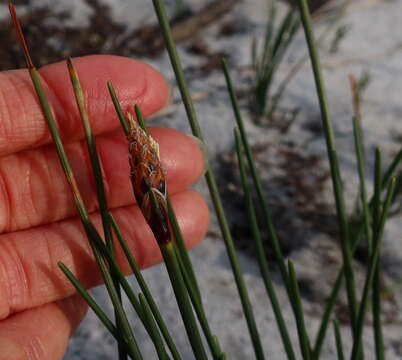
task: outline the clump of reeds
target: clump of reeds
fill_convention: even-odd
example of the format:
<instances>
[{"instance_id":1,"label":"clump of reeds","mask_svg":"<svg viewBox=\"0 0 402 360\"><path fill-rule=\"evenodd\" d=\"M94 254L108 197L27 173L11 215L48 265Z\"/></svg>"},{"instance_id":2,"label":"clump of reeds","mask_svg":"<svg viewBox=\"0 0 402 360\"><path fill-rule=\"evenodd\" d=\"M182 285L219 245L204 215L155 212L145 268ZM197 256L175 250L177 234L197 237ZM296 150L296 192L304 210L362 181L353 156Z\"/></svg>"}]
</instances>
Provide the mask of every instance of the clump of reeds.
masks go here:
<instances>
[{"instance_id":1,"label":"clump of reeds","mask_svg":"<svg viewBox=\"0 0 402 360\"><path fill-rule=\"evenodd\" d=\"M280 101L283 91L279 91L273 96L271 96L274 77L290 46L292 41L300 27L300 21L297 10L293 6L289 6L288 10L284 17L279 21L279 27L275 26L278 20L277 7L278 1L273 0L270 6L263 40L259 43L255 38L252 43L252 64L254 72L252 102L254 108L259 117L267 116L270 119L274 113Z\"/></svg>"},{"instance_id":2,"label":"clump of reeds","mask_svg":"<svg viewBox=\"0 0 402 360\"><path fill-rule=\"evenodd\" d=\"M384 344L382 331L380 285L380 246L386 220L394 198L396 181L394 175L402 159L401 150L386 171L382 172L380 148L375 151L374 195L369 199L365 184L365 159L360 117L358 89L355 80L351 80L355 109L353 118L354 136L360 183L360 206L352 229L345 206L342 181L335 138L308 8L306 0L298 0L302 23L304 28L317 89L331 172L343 259L343 264L324 309L321 324L315 339L306 327L294 264L284 259L268 205L250 147L227 64L223 60L223 69L237 125L234 131L236 147L246 206L261 273L283 343L286 358L293 360L301 357L306 360L319 359L328 328L332 322L339 360L345 358L341 332L333 311L340 289L345 283L353 341L351 359L364 359L362 339L366 314L371 302L373 317L373 330L376 348L376 359L384 359ZM78 75L70 58L67 62L74 92L83 123L94 176L103 226L103 236L96 230L90 219L68 159L50 106L43 91L41 79L32 62L14 8L10 4L10 9L27 65L62 166L74 197L76 207L104 281L115 311L115 322L110 319L64 264L58 263L62 270L119 344L119 358L143 359L141 351L121 300L121 291L125 293L153 342L159 359L182 358L117 224L109 211L95 142ZM127 137L131 168L131 179L136 200L160 247L193 352L196 359L207 359L208 355L199 328L201 328L213 360L228 358L210 327L203 305L203 299L170 202L160 161L158 145L148 133L138 106L133 107L133 113L123 113L113 86L110 82L108 86L120 122ZM262 343L271 341L262 337L257 329L254 312L239 264L213 171L207 164L206 178L226 247L254 350L256 359L266 359ZM162 0L152 0L164 35L167 48L193 134L204 141L175 46ZM261 226L267 227L274 253L296 322L298 342L291 338L289 326L284 319L273 282L260 231ZM353 258L356 248L363 241L367 244L369 259L363 292L359 298L354 278ZM115 238L121 246L141 289L137 295L124 276L115 258ZM264 215L262 224L257 220L256 211ZM288 15L295 25L297 16L292 12Z\"/></svg>"}]
</instances>

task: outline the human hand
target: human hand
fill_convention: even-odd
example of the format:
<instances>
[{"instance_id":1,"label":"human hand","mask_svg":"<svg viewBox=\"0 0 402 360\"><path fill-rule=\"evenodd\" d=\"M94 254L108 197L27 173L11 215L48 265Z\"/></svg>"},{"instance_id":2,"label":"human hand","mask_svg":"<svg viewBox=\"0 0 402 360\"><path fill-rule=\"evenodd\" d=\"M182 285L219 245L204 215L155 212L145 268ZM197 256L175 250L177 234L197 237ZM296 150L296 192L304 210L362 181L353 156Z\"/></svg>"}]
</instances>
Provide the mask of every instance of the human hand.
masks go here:
<instances>
[{"instance_id":1,"label":"human hand","mask_svg":"<svg viewBox=\"0 0 402 360\"><path fill-rule=\"evenodd\" d=\"M84 232L76 215L72 196L60 166L27 71L15 70L0 73L0 360L25 359L55 360L63 357L69 337L86 313L86 306L57 266L58 261L65 263L83 285L89 288L99 284L101 279ZM166 105L169 93L168 87L161 75L143 63L125 58L110 56L91 56L74 59L87 98L89 111L103 168L109 204L140 266L147 267L161 261L159 249L137 206L132 204L134 198L129 180L129 169L126 140L122 132L106 87L106 82L112 80L124 109L135 103L140 105L146 117ZM190 248L201 240L206 231L209 218L207 207L199 195L187 188L201 176L204 164L202 152L192 138L171 129L150 127L150 133L160 145L162 163L167 171L168 189L187 243ZM40 69L48 97L53 106L72 166L88 208L93 215L93 222L100 227L100 217L97 211L96 196L82 128L65 63L57 63ZM119 250L117 255L125 272L130 271Z\"/></svg>"}]
</instances>

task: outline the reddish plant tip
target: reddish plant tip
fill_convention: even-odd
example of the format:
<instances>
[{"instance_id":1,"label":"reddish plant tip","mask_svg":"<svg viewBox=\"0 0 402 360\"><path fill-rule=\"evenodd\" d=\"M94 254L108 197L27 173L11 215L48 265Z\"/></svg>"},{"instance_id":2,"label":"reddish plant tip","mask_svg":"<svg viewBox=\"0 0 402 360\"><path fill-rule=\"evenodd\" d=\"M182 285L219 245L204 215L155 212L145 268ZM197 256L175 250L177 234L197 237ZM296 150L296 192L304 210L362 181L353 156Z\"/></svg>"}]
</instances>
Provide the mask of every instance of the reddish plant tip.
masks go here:
<instances>
[{"instance_id":1,"label":"reddish plant tip","mask_svg":"<svg viewBox=\"0 0 402 360\"><path fill-rule=\"evenodd\" d=\"M349 74L349 80L351 88L353 105L354 109L355 115L359 117L361 116L360 112L360 102L361 102L360 98L359 87L358 82L356 78L353 74Z\"/></svg>"},{"instance_id":2,"label":"reddish plant tip","mask_svg":"<svg viewBox=\"0 0 402 360\"><path fill-rule=\"evenodd\" d=\"M70 75L75 76L73 77L77 77L77 72L75 68L71 58L69 56L66 61L67 61L67 64Z\"/></svg>"},{"instance_id":3,"label":"reddish plant tip","mask_svg":"<svg viewBox=\"0 0 402 360\"><path fill-rule=\"evenodd\" d=\"M67 64L70 69L74 69L74 65L73 64L71 56L70 58L69 56L66 60Z\"/></svg>"},{"instance_id":4,"label":"reddish plant tip","mask_svg":"<svg viewBox=\"0 0 402 360\"><path fill-rule=\"evenodd\" d=\"M25 57L26 64L29 69L33 69L34 67L30 54L22 29L21 25L16 13L14 5L11 3L9 3L9 10L15 29L17 35L19 40L20 45Z\"/></svg>"}]
</instances>

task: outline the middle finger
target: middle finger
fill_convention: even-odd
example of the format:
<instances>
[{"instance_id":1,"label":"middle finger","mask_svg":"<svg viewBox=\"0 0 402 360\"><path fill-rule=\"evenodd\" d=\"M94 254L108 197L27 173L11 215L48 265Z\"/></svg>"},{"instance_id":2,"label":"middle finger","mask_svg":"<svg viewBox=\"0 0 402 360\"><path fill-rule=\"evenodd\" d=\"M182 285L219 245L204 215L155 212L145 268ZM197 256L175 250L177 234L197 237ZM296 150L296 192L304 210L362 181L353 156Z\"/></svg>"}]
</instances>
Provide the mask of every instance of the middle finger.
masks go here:
<instances>
[{"instance_id":1,"label":"middle finger","mask_svg":"<svg viewBox=\"0 0 402 360\"><path fill-rule=\"evenodd\" d=\"M15 231L53 222L69 217L75 214L73 199L53 145L33 150L10 155L0 159L0 233ZM184 189L194 183L202 173L204 165L203 155L197 143L190 137L175 130L164 128L150 128L151 134L160 145L161 159L163 165L167 172L167 180L169 192L174 193ZM128 205L134 201L129 176L127 141L120 131L106 136L98 136L97 141L99 156L104 173L104 181L110 208ZM65 146L79 186L89 211L93 212L97 209L96 193L93 180L90 162L87 152L85 142L78 142Z\"/></svg>"}]
</instances>

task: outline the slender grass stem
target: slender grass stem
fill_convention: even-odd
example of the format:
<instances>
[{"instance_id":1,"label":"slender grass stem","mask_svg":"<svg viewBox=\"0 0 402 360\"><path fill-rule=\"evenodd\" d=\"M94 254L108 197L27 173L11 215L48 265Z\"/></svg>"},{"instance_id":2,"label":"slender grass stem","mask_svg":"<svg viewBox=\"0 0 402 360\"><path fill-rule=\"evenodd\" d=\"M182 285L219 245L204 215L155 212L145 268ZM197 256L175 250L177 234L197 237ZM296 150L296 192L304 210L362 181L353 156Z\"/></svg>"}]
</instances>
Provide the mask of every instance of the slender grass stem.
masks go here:
<instances>
[{"instance_id":1,"label":"slender grass stem","mask_svg":"<svg viewBox=\"0 0 402 360\"><path fill-rule=\"evenodd\" d=\"M344 352L343 347L341 333L339 327L339 322L336 320L334 320L333 323L334 333L336 346L338 358L338 360L345 360Z\"/></svg>"},{"instance_id":2,"label":"slender grass stem","mask_svg":"<svg viewBox=\"0 0 402 360\"><path fill-rule=\"evenodd\" d=\"M115 90L112 84L113 83L109 81L107 84L108 90L115 108L116 113L123 129L124 134L127 136L129 131L127 123L119 101Z\"/></svg>"},{"instance_id":3,"label":"slender grass stem","mask_svg":"<svg viewBox=\"0 0 402 360\"><path fill-rule=\"evenodd\" d=\"M356 326L356 334L353 345L352 351L351 360L356 360L359 356L361 344L361 340L363 332L365 315L367 310L369 299L369 295L372 285L380 255L380 249L382 237L389 209L392 202L392 199L395 188L395 178L392 178L388 186L388 191L380 217L379 222L373 237L373 250L368 269L363 291L362 299L360 303Z\"/></svg>"},{"instance_id":4,"label":"slender grass stem","mask_svg":"<svg viewBox=\"0 0 402 360\"><path fill-rule=\"evenodd\" d=\"M254 160L245 130L243 121L238 104L226 61L223 59L222 64L225 77L236 121L241 137L243 145L248 162L249 167L260 204L262 206L269 235L273 248L276 259L278 263L282 278L287 289L289 290L287 269L277 234L276 233L271 214L268 204L264 195L259 175Z\"/></svg>"},{"instance_id":5,"label":"slender grass stem","mask_svg":"<svg viewBox=\"0 0 402 360\"><path fill-rule=\"evenodd\" d=\"M395 156L393 160L386 171L383 177L382 184L382 189L386 188L389 182L394 175L396 170L401 163L402 161L402 148Z\"/></svg>"},{"instance_id":6,"label":"slender grass stem","mask_svg":"<svg viewBox=\"0 0 402 360\"><path fill-rule=\"evenodd\" d=\"M295 271L294 266L290 259L288 262L289 271L288 269L289 277L289 282L291 289L296 310L295 313L298 333L301 351L304 360L310 360L311 357L310 352L309 340L307 331L305 326L304 315L300 294Z\"/></svg>"},{"instance_id":7,"label":"slender grass stem","mask_svg":"<svg viewBox=\"0 0 402 360\"><path fill-rule=\"evenodd\" d=\"M192 346L196 359L208 359L200 336L187 290L176 254L173 242L171 242L161 246L161 250L172 285L181 314L185 325L189 340Z\"/></svg>"},{"instance_id":8,"label":"slender grass stem","mask_svg":"<svg viewBox=\"0 0 402 360\"><path fill-rule=\"evenodd\" d=\"M241 272L229 227L225 214L215 178L210 165L207 165L207 170L205 175L206 179L222 233L238 290L244 312L257 359L264 359L263 349L246 287ZM203 141L203 137L198 123L196 114L186 82L179 57L174 42L164 6L162 0L153 0L154 7L161 27L165 42L180 91L191 129L194 135Z\"/></svg>"},{"instance_id":9,"label":"slender grass stem","mask_svg":"<svg viewBox=\"0 0 402 360\"><path fill-rule=\"evenodd\" d=\"M175 238L176 245L178 250L178 254L183 263L183 267L189 278L189 282L193 288L197 297L202 305L202 298L198 283L192 264L190 257L185 244L174 210L169 197L168 196L167 201L168 215L170 220Z\"/></svg>"},{"instance_id":10,"label":"slender grass stem","mask_svg":"<svg viewBox=\"0 0 402 360\"><path fill-rule=\"evenodd\" d=\"M81 284L73 274L67 267L64 263L60 262L58 264L59 267L70 281L77 291L87 303L105 327L118 342L124 343L126 341L121 337L121 333L118 330L89 293ZM136 355L129 354L134 357Z\"/></svg>"},{"instance_id":11,"label":"slender grass stem","mask_svg":"<svg viewBox=\"0 0 402 360\"><path fill-rule=\"evenodd\" d=\"M221 352L219 344L216 337L212 333L209 326L202 303L201 292L200 292L191 261L184 243L180 228L177 221L169 196L167 196L167 211L174 235L177 248L176 254L185 283L202 328L206 337L212 353L215 359L220 359L224 358L224 354ZM108 86L117 112L124 132L127 136L128 133L128 127L125 119L122 113L116 93L111 83ZM141 111L139 107L135 105L136 116L145 132L147 133L147 131ZM120 233L120 241L123 240ZM126 245L121 245L125 248L126 248ZM114 221L115 227L117 225Z\"/></svg>"},{"instance_id":12,"label":"slender grass stem","mask_svg":"<svg viewBox=\"0 0 402 360\"><path fill-rule=\"evenodd\" d=\"M158 242L173 289L186 331L195 356L197 360L206 360L207 357L194 314L189 297L188 290L186 286L177 256L177 252L175 244L171 238L167 241L158 241L158 233L153 230L152 224L149 224ZM162 218L164 211L157 199L153 189L151 187L148 192L153 213L155 214L155 218ZM161 220L166 221L167 219Z\"/></svg>"},{"instance_id":13,"label":"slender grass stem","mask_svg":"<svg viewBox=\"0 0 402 360\"><path fill-rule=\"evenodd\" d=\"M400 150L395 156L390 164L387 168L382 177L381 188L382 193L387 187L391 178L394 176L398 168L402 161L402 150ZM358 237L364 225L364 219L358 223L356 227L356 230L352 237ZM401 175L398 175L395 189L393 203L395 199L396 194L400 192L401 186ZM372 197L369 202L369 209L371 214L373 210L373 206L374 198ZM389 216L393 216L393 212L390 212ZM395 211L398 212L398 210Z\"/></svg>"},{"instance_id":14,"label":"slender grass stem","mask_svg":"<svg viewBox=\"0 0 402 360\"><path fill-rule=\"evenodd\" d=\"M374 178L374 184L373 207L373 225L374 231L377 231L380 224L380 219L382 208L381 199L381 195L382 189L381 191L382 177L381 171L382 165L382 158L380 149L376 147L375 152Z\"/></svg>"},{"instance_id":15,"label":"slender grass stem","mask_svg":"<svg viewBox=\"0 0 402 360\"><path fill-rule=\"evenodd\" d=\"M215 360L220 360L225 358L225 354L221 350L217 337L213 335L208 322L202 302L201 298L199 298L194 287L192 286L191 281L189 274L185 269L185 265L179 253L177 247L176 249L177 259L181 268L184 280L186 284L187 288L192 304L197 316L199 322L203 331L212 355Z\"/></svg>"},{"instance_id":16,"label":"slender grass stem","mask_svg":"<svg viewBox=\"0 0 402 360\"><path fill-rule=\"evenodd\" d=\"M372 248L372 236L370 224L371 223L369 206L367 197L367 193L365 179L365 161L363 140L363 136L361 126L360 97L359 93L356 79L352 76L350 76L350 82L354 101L354 105L355 113L352 119L353 125L354 138L355 150L357 159L358 171L360 183L360 192L363 214L364 226L366 238L368 249L369 254L371 254Z\"/></svg>"},{"instance_id":17,"label":"slender grass stem","mask_svg":"<svg viewBox=\"0 0 402 360\"><path fill-rule=\"evenodd\" d=\"M360 123L361 116L360 109L360 98L356 79L351 75L350 78L354 102L355 115L353 119L355 139L356 148L356 152L358 159L361 192L363 211L364 224L368 247L368 252L371 257L372 253L372 244L370 224L370 211L366 193L364 180L363 145ZM375 269L372 287L372 307L373 327L377 360L384 360L384 345L381 318L381 300L380 277L380 258ZM379 225L380 208L382 187L385 183L382 178L381 171L381 158L380 153L377 149L376 153L375 170L375 191L373 201L373 226L375 233Z\"/></svg>"},{"instance_id":18,"label":"slender grass stem","mask_svg":"<svg viewBox=\"0 0 402 360\"><path fill-rule=\"evenodd\" d=\"M114 217L110 213L110 218L112 227L115 233L120 245L135 276L140 288L144 295L155 319L171 353L174 360L180 360L181 358L175 344L163 319L156 303L154 300L149 288L147 285L133 256Z\"/></svg>"},{"instance_id":19,"label":"slender grass stem","mask_svg":"<svg viewBox=\"0 0 402 360\"><path fill-rule=\"evenodd\" d=\"M264 49L267 49L272 46L272 41L274 33L274 26L276 21L277 13L278 2L276 1L272 1L269 8L268 19L265 34Z\"/></svg>"},{"instance_id":20,"label":"slender grass stem","mask_svg":"<svg viewBox=\"0 0 402 360\"><path fill-rule=\"evenodd\" d=\"M273 245L274 253L278 262L282 278L295 316L297 311L296 305L293 301L293 295L289 283L288 272L275 229L267 202L264 196L259 175L255 164L251 149L249 145L247 135L245 131L244 124L237 101L234 89L226 62L223 59L222 63L227 85L239 132L248 162L249 167L252 175L254 185L257 192L259 203L262 204L263 209L269 234ZM265 253L262 249L261 256Z\"/></svg>"},{"instance_id":21,"label":"slender grass stem","mask_svg":"<svg viewBox=\"0 0 402 360\"><path fill-rule=\"evenodd\" d=\"M69 58L67 62L68 67L76 101L77 107L78 107L85 133L88 151L90 158L94 176L97 195L102 221L106 243L112 253L115 252L108 213L108 205L105 188L103 182L103 176L94 136L92 130L86 104L78 73L73 64L72 60Z\"/></svg>"},{"instance_id":22,"label":"slender grass stem","mask_svg":"<svg viewBox=\"0 0 402 360\"><path fill-rule=\"evenodd\" d=\"M258 51L257 42L254 40L252 49L253 67L255 71L255 81L254 98L257 109L258 115L264 115L268 104L269 95L273 79L276 73L276 70L280 64L290 44L300 25L299 19L295 16L296 12L293 7L289 7L288 11L281 22L277 31L273 32L276 15L276 4L272 4L266 28L265 37L263 44L262 50Z\"/></svg>"},{"instance_id":23,"label":"slender grass stem","mask_svg":"<svg viewBox=\"0 0 402 360\"><path fill-rule=\"evenodd\" d=\"M385 360L385 348L383 334L381 316L382 311L381 300L381 284L380 277L381 263L381 259L378 259L373 280L372 291L372 307L373 327L375 346L376 360Z\"/></svg>"},{"instance_id":24,"label":"slender grass stem","mask_svg":"<svg viewBox=\"0 0 402 360\"><path fill-rule=\"evenodd\" d=\"M314 345L312 359L317 360L320 358L320 354L322 347L330 321L333 308L334 308L337 298L340 289L344 278L344 268L342 267L336 279L334 284L330 295L325 307L320 326L317 334L315 343Z\"/></svg>"},{"instance_id":25,"label":"slender grass stem","mask_svg":"<svg viewBox=\"0 0 402 360\"><path fill-rule=\"evenodd\" d=\"M357 305L356 300L354 274L352 266L352 256L347 215L343 195L342 183L340 175L339 162L336 149L334 133L323 79L321 71L321 67L311 23L310 14L306 0L298 0L299 8L307 42L314 76L321 113L331 171L331 176L333 185L338 221L340 232L347 293L349 310L353 332L355 327Z\"/></svg>"},{"instance_id":26,"label":"slender grass stem","mask_svg":"<svg viewBox=\"0 0 402 360\"><path fill-rule=\"evenodd\" d=\"M380 258L379 258L375 267L372 284L372 305L373 327L375 344L376 356L376 360L384 360L384 345L382 328L381 317L381 299L380 276ZM381 196L383 180L382 181L381 167L382 169L381 153L379 149L376 149L375 164L375 190L373 198L373 224L374 232L376 233L380 230L381 222L380 224L381 208Z\"/></svg>"},{"instance_id":27,"label":"slender grass stem","mask_svg":"<svg viewBox=\"0 0 402 360\"><path fill-rule=\"evenodd\" d=\"M191 301L202 329L205 336L214 359L219 360L225 357L221 350L217 337L213 335L208 322L203 305L201 295L188 253L184 243L183 237L173 208L169 198L167 199L168 209L168 213L169 219L172 225L173 232L175 237L177 258L179 262Z\"/></svg>"},{"instance_id":28,"label":"slender grass stem","mask_svg":"<svg viewBox=\"0 0 402 360\"><path fill-rule=\"evenodd\" d=\"M96 190L102 222L105 240L110 252L114 257L115 250L108 213L108 204L103 180L103 176L96 145L95 139L92 130L85 100L78 73L73 64L72 60L69 57L67 64L74 93L85 133L87 147L91 162L95 183ZM113 270L111 273L117 292L121 299L119 284ZM120 345L119 347L119 359L123 360L127 358L125 351ZM115 313L116 320L118 321L118 315ZM120 327L118 323L117 325L118 329Z\"/></svg>"},{"instance_id":29,"label":"slender grass stem","mask_svg":"<svg viewBox=\"0 0 402 360\"><path fill-rule=\"evenodd\" d=\"M211 332L205 313L202 302L201 294L198 285L188 253L184 243L183 237L169 197L167 196L166 202L167 204L167 210L170 223L171 224L175 239L174 247L175 247L177 259L179 263L186 286L195 311L199 320L201 327L203 330L214 359L220 360L224 354L221 353L220 348L215 336ZM142 113L138 105L135 105L135 110L138 121L140 125L148 136L148 131L146 127Z\"/></svg>"},{"instance_id":30,"label":"slender grass stem","mask_svg":"<svg viewBox=\"0 0 402 360\"><path fill-rule=\"evenodd\" d=\"M149 137L149 135L148 130L145 124L145 121L140 108L136 103L134 106L134 110L137 117L137 120L140 126Z\"/></svg>"},{"instance_id":31,"label":"slender grass stem","mask_svg":"<svg viewBox=\"0 0 402 360\"><path fill-rule=\"evenodd\" d=\"M186 269L197 294L201 301L201 294L192 264L187 250L175 215L169 197L167 197L167 205L169 218L174 232L175 236L176 243L179 251L179 254L183 261ZM111 82L108 82L108 88L117 114L126 137L128 133L128 126L123 113L116 93ZM139 106L135 104L135 111L138 119L142 125L143 129L147 134L147 128L144 123L143 115Z\"/></svg>"},{"instance_id":32,"label":"slender grass stem","mask_svg":"<svg viewBox=\"0 0 402 360\"><path fill-rule=\"evenodd\" d=\"M282 314L281 308L272 280L267 259L265 255L265 251L257 221L256 214L248 181L243 157L242 146L239 130L235 128L235 141L242 183L245 199L247 211L255 245L258 260L261 273L267 293L272 305L272 307L283 343L288 359L292 360L296 359L292 344L285 321Z\"/></svg>"},{"instance_id":33,"label":"slender grass stem","mask_svg":"<svg viewBox=\"0 0 402 360\"><path fill-rule=\"evenodd\" d=\"M344 279L344 269L343 265L337 276L325 307L321 322L314 346L313 355L313 359L317 360L320 358L320 354L324 341L326 334L330 321L332 311L336 303L339 292L341 288L342 283ZM356 237L352 243L352 247L351 251L353 256L356 251L358 246L360 242L360 238Z\"/></svg>"},{"instance_id":34,"label":"slender grass stem","mask_svg":"<svg viewBox=\"0 0 402 360\"><path fill-rule=\"evenodd\" d=\"M339 272L330 295L327 302L316 339L314 347L313 356L314 359L318 359L323 345L327 329L329 324L332 311L336 302L337 297L341 287L344 274L344 268L343 266ZM388 185L390 180L394 175L399 165L402 160L402 149L395 157L387 169L382 177L381 186L381 191L383 191L384 187ZM360 229L350 238L353 239L352 244L351 252L353 256L360 242L360 235L359 237ZM370 218L372 218L372 212L374 200L374 196L369 202Z\"/></svg>"},{"instance_id":35,"label":"slender grass stem","mask_svg":"<svg viewBox=\"0 0 402 360\"><path fill-rule=\"evenodd\" d=\"M150 308L171 352L174 359L180 359L180 356L163 320L158 309L134 259L129 250L127 244L123 238L120 229L111 214L110 216L110 220L129 263L135 275L140 287L145 293L144 295ZM117 280L126 294L128 299L137 313L145 328L153 342L154 342L155 348L159 346L158 341L155 337L153 326L154 326L154 321L149 319L144 312L143 307L137 299L132 288L112 256L108 249L102 241L100 237L95 234L92 238L96 247L108 261L112 271L114 271Z\"/></svg>"},{"instance_id":36,"label":"slender grass stem","mask_svg":"<svg viewBox=\"0 0 402 360\"><path fill-rule=\"evenodd\" d=\"M158 358L161 360L169 360L169 357L166 351L163 341L161 337L158 329L144 294L140 293L139 296L139 301L142 307L143 311L146 321L150 326L150 336L152 340L155 345L155 348L157 352Z\"/></svg>"}]
</instances>

